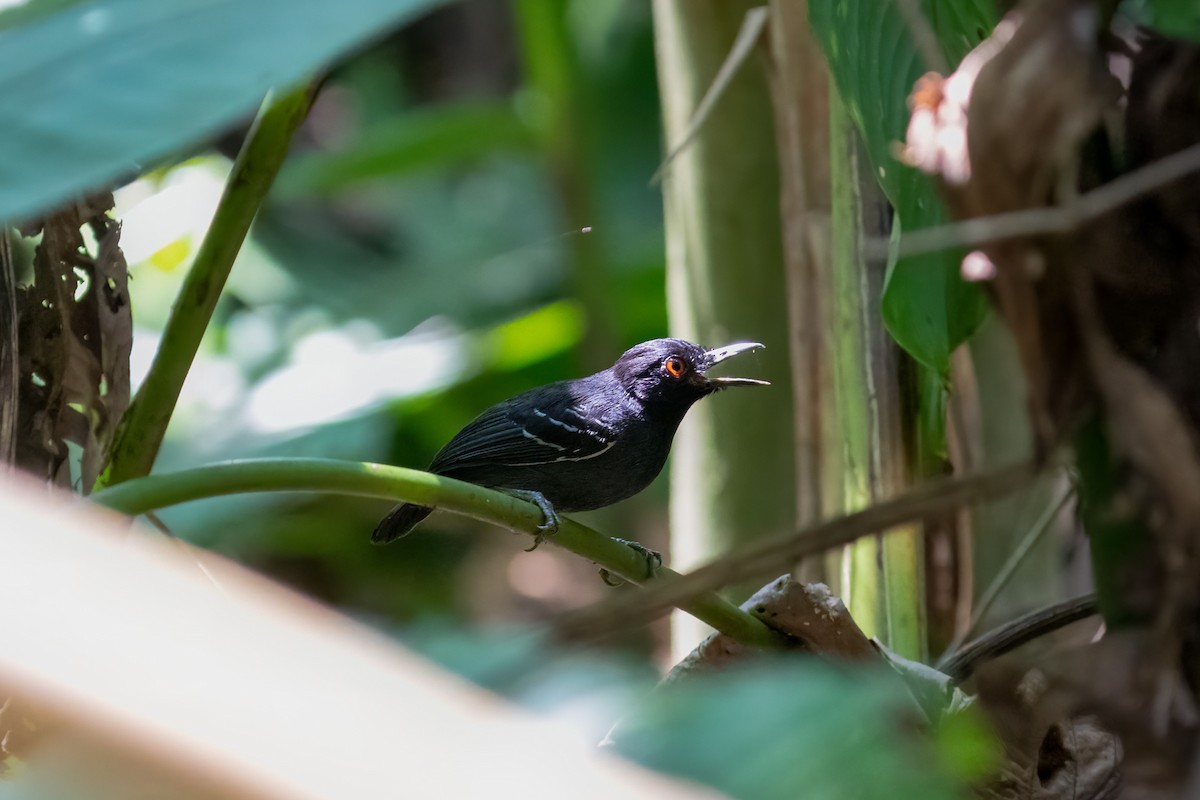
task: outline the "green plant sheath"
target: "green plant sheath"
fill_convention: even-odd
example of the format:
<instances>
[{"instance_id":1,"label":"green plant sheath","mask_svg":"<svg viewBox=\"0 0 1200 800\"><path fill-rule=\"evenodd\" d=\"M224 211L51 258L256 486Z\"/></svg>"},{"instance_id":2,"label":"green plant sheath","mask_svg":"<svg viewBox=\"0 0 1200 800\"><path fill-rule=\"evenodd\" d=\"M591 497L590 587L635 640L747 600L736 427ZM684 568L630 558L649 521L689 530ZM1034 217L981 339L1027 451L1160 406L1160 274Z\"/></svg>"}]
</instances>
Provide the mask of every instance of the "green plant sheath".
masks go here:
<instances>
[{"instance_id":1,"label":"green plant sheath","mask_svg":"<svg viewBox=\"0 0 1200 800\"><path fill-rule=\"evenodd\" d=\"M314 89L309 85L266 100L245 141L232 170L212 222L171 311L159 347L148 374L118 426L106 467L97 482L97 489L148 474L154 462L179 395L235 259L258 210L286 156L289 140L308 113Z\"/></svg>"},{"instance_id":2,"label":"green plant sheath","mask_svg":"<svg viewBox=\"0 0 1200 800\"><path fill-rule=\"evenodd\" d=\"M222 463L166 474L133 479L92 494L92 501L130 516L193 500L240 493L276 491L318 491L399 500L434 506L535 536L544 518L535 505L500 492L418 470L369 463L316 459L257 459ZM646 558L625 544L564 517L558 532L546 540L588 559L631 582L642 583L648 579ZM680 608L742 643L776 649L784 645L784 638L762 622L710 591L680 604ZM652 576L655 581L669 581L681 576L663 567Z\"/></svg>"},{"instance_id":3,"label":"green plant sheath","mask_svg":"<svg viewBox=\"0 0 1200 800\"><path fill-rule=\"evenodd\" d=\"M862 240L881 232L877 227L886 203L873 177L858 133L839 97L834 92L830 110L831 176L833 198L831 266L835 364L834 369L837 424L842 444L842 494L845 511L852 512L899 493L908 484L911 460L903 433L906 411L901 394L898 357L880 322L878 310L883 288L880 274L863 258ZM847 583L840 589L853 616L867 634L881 637L889 647L906 657L920 660L925 654L921 530L910 523L852 543L848 548Z\"/></svg>"}]
</instances>

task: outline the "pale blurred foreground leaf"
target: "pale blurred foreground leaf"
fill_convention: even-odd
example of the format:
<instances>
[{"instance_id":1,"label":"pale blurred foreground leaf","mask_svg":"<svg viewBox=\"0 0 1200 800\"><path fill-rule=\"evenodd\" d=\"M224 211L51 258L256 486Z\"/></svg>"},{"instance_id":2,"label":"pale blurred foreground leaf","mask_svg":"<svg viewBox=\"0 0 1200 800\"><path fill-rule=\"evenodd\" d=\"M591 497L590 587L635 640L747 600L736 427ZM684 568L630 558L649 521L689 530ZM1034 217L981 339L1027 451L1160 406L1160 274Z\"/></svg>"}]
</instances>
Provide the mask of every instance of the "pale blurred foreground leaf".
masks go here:
<instances>
[{"instance_id":1,"label":"pale blurred foreground leaf","mask_svg":"<svg viewBox=\"0 0 1200 800\"><path fill-rule=\"evenodd\" d=\"M0 479L0 584L5 587L6 613L0 615L0 696L18 698L26 716L33 712L40 735L20 756L22 763L0 786L6 796L116 798L481 797L505 787L525 797L696 797L708 795L599 754L590 745L521 714L488 694L442 672L365 628L208 553L129 528L120 518L81 507L62 508L76 501L23 479Z\"/></svg>"}]
</instances>

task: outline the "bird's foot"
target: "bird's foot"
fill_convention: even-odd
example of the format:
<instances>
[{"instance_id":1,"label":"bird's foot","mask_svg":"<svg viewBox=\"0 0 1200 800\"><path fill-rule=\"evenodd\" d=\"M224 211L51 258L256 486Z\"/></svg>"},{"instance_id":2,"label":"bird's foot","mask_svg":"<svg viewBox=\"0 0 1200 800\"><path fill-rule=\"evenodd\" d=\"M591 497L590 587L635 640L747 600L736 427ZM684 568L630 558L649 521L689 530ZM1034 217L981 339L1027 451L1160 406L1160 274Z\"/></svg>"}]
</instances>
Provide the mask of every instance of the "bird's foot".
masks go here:
<instances>
[{"instance_id":1,"label":"bird's foot","mask_svg":"<svg viewBox=\"0 0 1200 800\"><path fill-rule=\"evenodd\" d=\"M624 544L632 549L644 558L646 563L647 571L646 578L653 578L658 569L662 567L663 561L661 554L657 551L648 548L637 542L613 537L615 541Z\"/></svg>"},{"instance_id":2,"label":"bird's foot","mask_svg":"<svg viewBox=\"0 0 1200 800\"><path fill-rule=\"evenodd\" d=\"M637 542L616 537L612 537L614 541L626 545L638 553L645 559L646 567L646 579L653 578L657 571L664 564L661 555L658 551L652 550ZM611 572L602 567L599 571L603 582L610 587L621 586L625 582L619 578L615 579Z\"/></svg>"},{"instance_id":3,"label":"bird's foot","mask_svg":"<svg viewBox=\"0 0 1200 800\"><path fill-rule=\"evenodd\" d=\"M552 504L540 492L523 490L509 490L507 493L517 498L535 504L542 512L544 519L543 523L538 526L538 532L535 536L534 544L525 551L530 552L537 549L547 537L557 533L560 525L560 519Z\"/></svg>"}]
</instances>

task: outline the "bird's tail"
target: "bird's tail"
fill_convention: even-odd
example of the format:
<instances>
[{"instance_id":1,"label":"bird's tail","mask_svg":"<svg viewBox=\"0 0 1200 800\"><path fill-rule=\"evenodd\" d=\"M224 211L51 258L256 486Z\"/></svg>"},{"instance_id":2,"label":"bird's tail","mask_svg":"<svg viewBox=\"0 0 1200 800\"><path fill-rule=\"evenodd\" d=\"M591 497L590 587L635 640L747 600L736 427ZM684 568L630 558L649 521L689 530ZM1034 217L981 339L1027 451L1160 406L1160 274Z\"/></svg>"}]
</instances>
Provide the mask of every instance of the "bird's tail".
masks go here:
<instances>
[{"instance_id":1,"label":"bird's tail","mask_svg":"<svg viewBox=\"0 0 1200 800\"><path fill-rule=\"evenodd\" d=\"M408 534L418 524L433 512L433 508L412 504L401 504L392 509L377 526L372 534L371 541L376 544L387 544Z\"/></svg>"}]
</instances>

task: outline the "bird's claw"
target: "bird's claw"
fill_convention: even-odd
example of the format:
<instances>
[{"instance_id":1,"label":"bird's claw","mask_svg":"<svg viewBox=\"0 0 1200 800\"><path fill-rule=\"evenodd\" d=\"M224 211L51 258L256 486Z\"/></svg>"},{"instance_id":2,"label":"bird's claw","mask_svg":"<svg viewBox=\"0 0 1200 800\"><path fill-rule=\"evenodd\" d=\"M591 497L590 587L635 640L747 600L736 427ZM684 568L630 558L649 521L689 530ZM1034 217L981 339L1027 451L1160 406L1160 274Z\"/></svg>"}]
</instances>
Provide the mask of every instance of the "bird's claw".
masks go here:
<instances>
[{"instance_id":1,"label":"bird's claw","mask_svg":"<svg viewBox=\"0 0 1200 800\"><path fill-rule=\"evenodd\" d=\"M653 578L658 569L662 567L663 561L660 553L650 549L637 542L616 537L612 537L614 541L626 545L641 555L645 560L647 570L646 579ZM622 585L624 581L618 577L614 582L612 572L602 567L599 571L602 580L607 586L614 587Z\"/></svg>"},{"instance_id":2,"label":"bird's claw","mask_svg":"<svg viewBox=\"0 0 1200 800\"><path fill-rule=\"evenodd\" d=\"M646 578L652 578L663 564L663 560L661 554L657 551L650 549L635 541L627 540L614 537L614 540L629 547L642 556L645 560L647 571Z\"/></svg>"},{"instance_id":3,"label":"bird's claw","mask_svg":"<svg viewBox=\"0 0 1200 800\"><path fill-rule=\"evenodd\" d=\"M612 574L608 569L601 567L599 570L599 574L604 584L614 588L622 585L626 582L618 577L613 576Z\"/></svg>"},{"instance_id":4,"label":"bird's claw","mask_svg":"<svg viewBox=\"0 0 1200 800\"><path fill-rule=\"evenodd\" d=\"M545 520L537 526L539 532L535 535L534 544L525 551L530 552L537 549L548 537L557 533L560 525L560 519L552 504L539 491L513 490L508 493L518 498L534 504L540 509Z\"/></svg>"}]
</instances>

